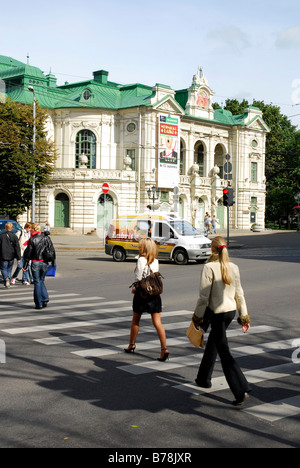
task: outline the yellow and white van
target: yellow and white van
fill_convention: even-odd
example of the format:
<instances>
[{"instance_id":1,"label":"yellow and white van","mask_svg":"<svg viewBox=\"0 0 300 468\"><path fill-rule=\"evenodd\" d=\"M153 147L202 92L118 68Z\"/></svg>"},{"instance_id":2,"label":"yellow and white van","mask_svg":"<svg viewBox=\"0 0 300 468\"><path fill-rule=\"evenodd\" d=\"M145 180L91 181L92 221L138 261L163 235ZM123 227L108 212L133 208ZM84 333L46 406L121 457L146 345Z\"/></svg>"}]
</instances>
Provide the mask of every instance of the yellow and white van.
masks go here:
<instances>
[{"instance_id":1,"label":"yellow and white van","mask_svg":"<svg viewBox=\"0 0 300 468\"><path fill-rule=\"evenodd\" d=\"M106 237L105 248L106 254L111 255L115 261L120 262L125 261L127 257L134 257L138 255L138 247L140 239L146 237L150 237L155 241L158 246L158 258L171 260L179 265L183 265L187 264L189 260L200 261L206 260L211 254L211 241L195 229L191 224L184 220L173 215L157 214L151 214L147 213L141 215L123 216L111 221Z\"/></svg>"}]
</instances>

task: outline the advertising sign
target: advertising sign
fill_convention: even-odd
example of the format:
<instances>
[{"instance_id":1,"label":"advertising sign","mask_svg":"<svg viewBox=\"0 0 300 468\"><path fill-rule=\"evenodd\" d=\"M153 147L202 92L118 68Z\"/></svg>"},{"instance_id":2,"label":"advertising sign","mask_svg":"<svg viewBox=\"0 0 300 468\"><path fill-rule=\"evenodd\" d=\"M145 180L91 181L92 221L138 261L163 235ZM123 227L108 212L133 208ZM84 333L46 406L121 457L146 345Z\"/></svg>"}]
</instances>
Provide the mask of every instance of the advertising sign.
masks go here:
<instances>
[{"instance_id":1,"label":"advertising sign","mask_svg":"<svg viewBox=\"0 0 300 468\"><path fill-rule=\"evenodd\" d=\"M171 117L164 115L159 115L159 140L158 171L158 188L173 188L179 184L180 156L179 122L179 118L175 117Z\"/></svg>"}]
</instances>

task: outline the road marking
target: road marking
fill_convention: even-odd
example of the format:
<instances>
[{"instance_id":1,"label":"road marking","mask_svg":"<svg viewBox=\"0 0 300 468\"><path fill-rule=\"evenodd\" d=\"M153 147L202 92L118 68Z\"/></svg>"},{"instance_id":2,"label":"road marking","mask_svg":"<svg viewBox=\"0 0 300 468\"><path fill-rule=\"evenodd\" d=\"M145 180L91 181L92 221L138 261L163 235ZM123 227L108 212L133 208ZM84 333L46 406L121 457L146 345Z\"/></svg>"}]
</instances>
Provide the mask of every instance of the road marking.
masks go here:
<instances>
[{"instance_id":1,"label":"road marking","mask_svg":"<svg viewBox=\"0 0 300 468\"><path fill-rule=\"evenodd\" d=\"M89 349L85 349L80 351L73 351L72 354L87 358L96 357L100 357L108 355L115 354L121 351L123 352L124 348L128 348L128 343L124 343L126 344L115 346L105 347ZM138 351L142 351L155 348L160 346L160 341L158 340L154 340L141 343L138 346ZM186 337L181 337L177 338L173 338L168 340L168 346L174 346L181 345L187 342ZM151 327L151 331L153 332L153 327ZM128 328L127 333L128 335Z\"/></svg>"},{"instance_id":2,"label":"road marking","mask_svg":"<svg viewBox=\"0 0 300 468\"><path fill-rule=\"evenodd\" d=\"M4 332L12 335L21 334L33 333L41 331L54 330L59 330L64 329L85 327L102 324L106 324L116 322L120 320L119 318L111 318L113 319L105 318L107 319L102 319L86 321L78 321L60 323L56 323L45 325L39 325L31 327L25 327L5 329L1 330ZM131 306L127 307L113 308L102 309L101 312L118 312L127 310L131 310ZM84 315L84 313L82 314L78 313L78 315ZM72 312L70 315L72 316Z\"/></svg>"},{"instance_id":3,"label":"road marking","mask_svg":"<svg viewBox=\"0 0 300 468\"><path fill-rule=\"evenodd\" d=\"M199 348L199 353L180 357L175 357L164 363L163 369L159 364L150 361L136 364L121 366L120 369L133 374L139 375L156 371L163 370L168 371L177 368L198 365L199 367L203 350ZM285 349L294 348L293 344L294 340L284 340L281 342L276 342L270 343L270 346L259 345L257 347L253 346L247 346L235 348L232 349L232 354L236 357L256 355L264 353L267 351L275 351L279 349ZM252 333L255 333L255 327L253 327ZM278 348L274 345L278 345Z\"/></svg>"},{"instance_id":4,"label":"road marking","mask_svg":"<svg viewBox=\"0 0 300 468\"><path fill-rule=\"evenodd\" d=\"M91 340L110 338L120 336L128 335L130 331L130 327L119 329L115 328L111 330L89 333L88 334L82 333L74 335L68 335L60 337L53 337L47 338L37 339L33 340L46 345L55 345L63 343L78 342L82 341ZM130 322L132 321L132 316L131 316L109 318L98 321L98 324L104 324ZM180 328L187 327L190 322L181 322L179 323L165 324L164 326L166 330L170 329L175 330ZM145 333L153 333L154 329L153 326L143 326L138 335ZM185 311L175 311L166 313L165 316L171 316L182 315ZM151 320L150 315L145 315L144 320ZM189 310L185 312L190 314Z\"/></svg>"},{"instance_id":5,"label":"road marking","mask_svg":"<svg viewBox=\"0 0 300 468\"><path fill-rule=\"evenodd\" d=\"M294 416L300 414L300 395L276 401L271 403L267 403L243 409L243 411L249 414L268 421L273 422L280 420L287 417Z\"/></svg>"},{"instance_id":6,"label":"road marking","mask_svg":"<svg viewBox=\"0 0 300 468\"><path fill-rule=\"evenodd\" d=\"M63 299L63 298L70 295L67 294L65 295L58 295L56 296L61 298L54 300L50 297L51 304L57 303L62 304L66 303L66 302L70 303L71 298ZM88 298L82 297L80 297L72 298L72 301L77 302L85 302L88 300L100 300L105 298L97 296L96 296ZM32 305L32 300L27 302L22 302L22 304L18 304L19 308L20 307L28 305ZM9 306L5 305L2 305L1 308L6 308ZM17 304L13 304L9 307L15 307L16 305ZM71 297L74 294L70 294ZM120 301L123 302L125 301Z\"/></svg>"},{"instance_id":7,"label":"road marking","mask_svg":"<svg viewBox=\"0 0 300 468\"><path fill-rule=\"evenodd\" d=\"M267 350L287 349L291 347L293 340L287 340L288 342L285 347L282 342L275 342L274 341L274 346L270 346L272 343L265 345L258 345L257 349L251 346L238 348L234 349L234 354L237 356L253 355L263 353ZM116 346L102 347L81 350L72 352L72 353L82 357L98 357L115 354L119 352L128 346L128 343L126 344ZM167 338L168 347L175 346L188 345L190 344L185 336L175 338ZM143 342L138 343L137 351L141 351L153 348L153 347L160 346L159 340L153 340L155 341ZM177 324L166 324L165 326L166 330L174 330L174 327L178 328L182 328L182 323ZM184 357L188 360L183 364L189 366L196 364L193 359L193 355ZM146 331L141 330L139 334L153 332L153 327L147 327ZM199 364L199 357L202 350L199 350L199 354L196 354L197 364ZM172 358L172 364L178 363L178 358L174 360ZM189 322L183 322L186 327ZM181 367L182 357L179 362ZM253 329L253 334L255 331L255 326ZM128 330L126 328L126 334L128 334ZM279 343L276 348L275 344ZM260 328L257 332L261 332ZM191 357L192 361L188 361ZM105 336L106 339L108 336Z\"/></svg>"},{"instance_id":8,"label":"road marking","mask_svg":"<svg viewBox=\"0 0 300 468\"><path fill-rule=\"evenodd\" d=\"M66 317L70 316L72 317L88 315L92 315L96 313L103 313L113 311L113 312L120 311L124 311L124 307L111 309L93 309L91 308L87 310L75 311L74 309L78 308L82 308L82 305L73 305L64 308L73 309L69 312L62 312L58 314L51 315L52 310L60 310L63 308L59 306L50 309L43 309L44 313L40 315L37 314L28 316L20 316L18 312L18 318L12 317L0 318L0 323L13 323L30 321L34 320L34 321L50 319L56 319L60 317ZM106 305L111 305L124 304L124 301L110 301L107 302L91 304L98 308ZM131 310L131 307L128 307L128 310Z\"/></svg>"},{"instance_id":9,"label":"road marking","mask_svg":"<svg viewBox=\"0 0 300 468\"><path fill-rule=\"evenodd\" d=\"M124 319L128 321L132 321L132 315L124 317L118 317L98 319L94 320L77 322L73 322L55 323L53 324L30 327L26 327L5 329L2 330L3 332L14 335L17 334L29 333L41 331L50 330L69 328L84 327L102 324L107 324L111 323L122 322ZM118 308L114 308L100 309L99 312L117 312L121 311L132 310L131 306L125 306ZM190 314L190 311L175 311L170 313L165 314L165 316L181 315L185 313ZM150 315L146 315L144 319L151 319ZM115 329L110 332L114 333ZM94 310L95 314L98 311ZM124 303L124 301L121 302Z\"/></svg>"},{"instance_id":10,"label":"road marking","mask_svg":"<svg viewBox=\"0 0 300 468\"><path fill-rule=\"evenodd\" d=\"M275 366L269 367L262 369L258 369L244 372L244 374L249 383L253 384L268 380L280 379L291 375L300 373L300 366L296 364L292 363L288 363ZM228 388L228 385L224 376L212 378L212 387L209 389L202 389L194 383L187 383L174 386L173 388L190 393L196 395L200 395L204 393L212 393Z\"/></svg>"}]
</instances>

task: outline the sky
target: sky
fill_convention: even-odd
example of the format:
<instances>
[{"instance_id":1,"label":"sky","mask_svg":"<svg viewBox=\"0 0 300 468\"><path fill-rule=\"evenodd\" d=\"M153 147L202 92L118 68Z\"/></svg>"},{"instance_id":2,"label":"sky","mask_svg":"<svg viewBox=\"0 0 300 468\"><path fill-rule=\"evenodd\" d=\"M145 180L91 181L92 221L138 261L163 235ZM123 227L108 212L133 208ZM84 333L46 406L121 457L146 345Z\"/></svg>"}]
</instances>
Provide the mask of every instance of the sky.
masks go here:
<instances>
[{"instance_id":1,"label":"sky","mask_svg":"<svg viewBox=\"0 0 300 468\"><path fill-rule=\"evenodd\" d=\"M250 104L255 99L279 106L282 113L290 117L291 122L300 128L300 71L299 63L300 41L300 0L253 0L249 3L238 0L146 0L65 0L46 2L32 0L28 3L18 0L3 2L0 8L0 54L25 62L28 54L30 64L39 68L47 74L50 70L57 78L59 84L70 83L93 78L93 71L104 69L109 71L109 80L120 84L141 83L152 87L157 83L166 84L177 90L187 88L191 85L193 76L200 65L214 94L214 101L222 104L228 99L248 100Z\"/></svg>"}]
</instances>

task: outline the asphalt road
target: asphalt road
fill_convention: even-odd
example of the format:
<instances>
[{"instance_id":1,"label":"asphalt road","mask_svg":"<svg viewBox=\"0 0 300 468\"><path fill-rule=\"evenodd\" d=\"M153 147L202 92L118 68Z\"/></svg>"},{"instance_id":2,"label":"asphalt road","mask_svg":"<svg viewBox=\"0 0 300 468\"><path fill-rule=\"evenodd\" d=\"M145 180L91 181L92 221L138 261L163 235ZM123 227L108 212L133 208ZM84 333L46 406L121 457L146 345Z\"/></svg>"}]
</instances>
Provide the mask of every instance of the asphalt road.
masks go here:
<instances>
[{"instance_id":1,"label":"asphalt road","mask_svg":"<svg viewBox=\"0 0 300 468\"><path fill-rule=\"evenodd\" d=\"M230 403L233 399L231 392L225 387L213 393L191 393L178 388L193 383L202 352L192 347L185 339L184 322L189 322L197 297L200 276L203 266L193 263L181 267L161 261L161 271L164 277L163 318L169 343L170 361L161 364L155 361L161 351L149 317L143 317L135 355L127 355L122 350L128 342L132 298L129 287L133 279L134 261L118 264L100 251L58 250L58 276L47 280L51 301L43 316L32 309L32 288L19 285L9 290L0 289L0 336L6 347L6 362L0 364L1 388L0 417L0 447L97 447L111 450L115 448L133 448L179 449L215 447L300 447L299 430L300 411L273 421L233 408ZM257 347L267 344L300 338L299 294L300 233L277 233L231 236L231 259L239 265L248 308L252 316L253 334L242 335L236 324L232 325L231 348L239 348L252 345L257 351L239 357L239 362L245 373L291 363L294 348L277 349L258 352ZM261 380L254 384L247 408L251 409L265 404L299 397L299 363L292 372ZM214 377L222 378L221 365L217 362ZM257 327L272 327L259 333ZM136 369L148 369L145 373L138 374ZM95 333L94 337L85 338L87 333ZM58 341L50 346L48 340ZM69 341L71 337L76 337L76 341Z\"/></svg>"}]
</instances>

